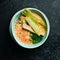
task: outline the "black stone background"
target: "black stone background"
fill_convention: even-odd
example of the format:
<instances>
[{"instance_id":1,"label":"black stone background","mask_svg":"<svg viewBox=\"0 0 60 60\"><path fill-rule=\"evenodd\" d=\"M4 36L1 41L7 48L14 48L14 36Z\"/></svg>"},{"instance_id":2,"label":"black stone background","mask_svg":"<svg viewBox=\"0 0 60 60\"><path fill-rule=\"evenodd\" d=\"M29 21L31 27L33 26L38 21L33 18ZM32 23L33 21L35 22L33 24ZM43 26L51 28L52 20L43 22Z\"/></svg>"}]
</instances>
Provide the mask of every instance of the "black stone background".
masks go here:
<instances>
[{"instance_id":1,"label":"black stone background","mask_svg":"<svg viewBox=\"0 0 60 60\"><path fill-rule=\"evenodd\" d=\"M0 0L0 60L60 60L60 0ZM31 50L25 49L17 45L12 39L9 32L9 24L12 17L17 11L23 9L21 8L25 8L26 7L31 7L36 8L44 12L47 16L50 22L50 27L51 31L50 29L50 34L47 40L41 47L34 49Z\"/></svg>"}]
</instances>

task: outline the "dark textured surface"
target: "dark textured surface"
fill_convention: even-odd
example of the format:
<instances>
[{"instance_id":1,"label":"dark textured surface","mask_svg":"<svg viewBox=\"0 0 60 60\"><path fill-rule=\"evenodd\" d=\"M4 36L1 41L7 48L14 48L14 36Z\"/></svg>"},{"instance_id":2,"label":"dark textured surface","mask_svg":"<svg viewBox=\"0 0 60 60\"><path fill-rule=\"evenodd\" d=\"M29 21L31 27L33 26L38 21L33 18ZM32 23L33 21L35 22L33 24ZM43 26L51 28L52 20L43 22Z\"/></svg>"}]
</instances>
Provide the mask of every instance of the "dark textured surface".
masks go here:
<instances>
[{"instance_id":1,"label":"dark textured surface","mask_svg":"<svg viewBox=\"0 0 60 60\"><path fill-rule=\"evenodd\" d=\"M0 60L60 60L60 0L0 0ZM32 50L28 50L21 47L16 44L11 38L9 32L9 24L12 17L17 11L25 7L33 7L38 9L44 12L47 16L50 22L51 28L50 34L46 42L40 47Z\"/></svg>"}]
</instances>

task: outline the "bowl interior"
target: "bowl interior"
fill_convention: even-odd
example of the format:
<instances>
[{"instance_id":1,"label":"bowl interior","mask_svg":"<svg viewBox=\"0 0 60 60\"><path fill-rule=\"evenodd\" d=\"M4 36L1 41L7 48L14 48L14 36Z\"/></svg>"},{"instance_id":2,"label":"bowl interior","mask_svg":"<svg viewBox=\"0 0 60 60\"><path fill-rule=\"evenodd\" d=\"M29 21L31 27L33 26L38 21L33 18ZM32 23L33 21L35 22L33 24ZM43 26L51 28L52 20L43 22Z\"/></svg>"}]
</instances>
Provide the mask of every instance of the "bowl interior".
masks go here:
<instances>
[{"instance_id":1,"label":"bowl interior","mask_svg":"<svg viewBox=\"0 0 60 60\"><path fill-rule=\"evenodd\" d=\"M46 40L49 34L50 27L49 22L45 14L41 11L37 9L33 8L27 8L34 12L40 15L41 16L42 16L46 23L47 27L47 32L43 39L38 43L34 44L25 44L19 40L18 36L17 38L14 28L15 29L16 20L20 17L18 16L21 16L21 13L24 9L21 10L16 13L13 17L11 21L12 33L13 36L16 42L21 46L25 48L31 48L29 49L34 48L41 46Z\"/></svg>"}]
</instances>

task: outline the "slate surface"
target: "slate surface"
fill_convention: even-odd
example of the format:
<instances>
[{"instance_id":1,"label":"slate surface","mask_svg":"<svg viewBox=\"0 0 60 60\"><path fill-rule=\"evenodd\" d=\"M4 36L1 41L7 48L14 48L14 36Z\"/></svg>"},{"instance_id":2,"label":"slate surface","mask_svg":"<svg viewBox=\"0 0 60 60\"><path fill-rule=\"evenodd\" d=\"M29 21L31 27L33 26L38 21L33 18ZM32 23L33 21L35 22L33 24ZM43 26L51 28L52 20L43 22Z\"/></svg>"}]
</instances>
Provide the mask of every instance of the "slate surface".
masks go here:
<instances>
[{"instance_id":1,"label":"slate surface","mask_svg":"<svg viewBox=\"0 0 60 60\"><path fill-rule=\"evenodd\" d=\"M60 0L0 0L0 60L60 60ZM50 34L47 40L41 47L31 50L25 49L19 46L12 40L10 35L9 32L9 24L12 17L17 11L23 8L25 8L26 7L33 7L38 9L44 12L47 16L50 22L50 27L51 31L50 29Z\"/></svg>"}]
</instances>

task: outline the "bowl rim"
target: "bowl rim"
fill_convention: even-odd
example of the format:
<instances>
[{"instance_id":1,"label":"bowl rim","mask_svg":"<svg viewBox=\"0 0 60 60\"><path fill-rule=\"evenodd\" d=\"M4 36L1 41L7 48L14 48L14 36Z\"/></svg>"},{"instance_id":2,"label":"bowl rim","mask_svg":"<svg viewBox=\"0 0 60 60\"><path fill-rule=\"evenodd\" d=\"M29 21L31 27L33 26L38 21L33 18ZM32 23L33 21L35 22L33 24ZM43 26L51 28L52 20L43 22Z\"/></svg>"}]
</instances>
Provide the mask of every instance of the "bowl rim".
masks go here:
<instances>
[{"instance_id":1,"label":"bowl rim","mask_svg":"<svg viewBox=\"0 0 60 60\"><path fill-rule=\"evenodd\" d=\"M10 29L9 30L13 33L9 33L11 34L18 45L25 48L30 49L36 48L44 44L48 37L50 32L50 25L49 21L47 17L42 11L35 8L27 8L30 9L35 10L39 12L44 18L46 22L47 26L47 32L46 36L44 40L41 40L43 41L36 44L32 44L32 45L25 44L19 41L19 40L15 33L13 27L14 27L13 23L14 25L14 20L17 15L22 11L24 10L24 8L15 13L11 20L10 25Z\"/></svg>"}]
</instances>

